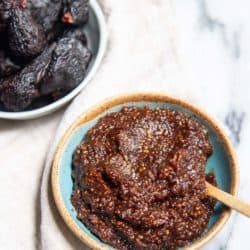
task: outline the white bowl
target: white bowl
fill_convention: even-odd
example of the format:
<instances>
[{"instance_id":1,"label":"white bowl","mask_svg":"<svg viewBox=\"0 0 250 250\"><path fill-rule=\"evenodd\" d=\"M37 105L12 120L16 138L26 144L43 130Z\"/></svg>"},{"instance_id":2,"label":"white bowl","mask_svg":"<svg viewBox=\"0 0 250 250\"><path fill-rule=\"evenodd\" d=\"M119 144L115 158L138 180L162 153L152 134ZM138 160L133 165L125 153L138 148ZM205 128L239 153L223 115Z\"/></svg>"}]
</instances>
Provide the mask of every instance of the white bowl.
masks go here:
<instances>
[{"instance_id":1,"label":"white bowl","mask_svg":"<svg viewBox=\"0 0 250 250\"><path fill-rule=\"evenodd\" d=\"M0 119L22 120L31 119L39 117L46 115L55 111L73 99L90 81L93 77L99 67L105 52L107 40L107 32L105 20L103 13L99 5L96 0L90 0L90 6L89 21L84 28L87 36L88 42L88 46L91 50L93 54L92 60L89 66L88 70L84 79L78 86L65 96L54 102L43 107L31 110L26 111L16 112L0 111Z\"/></svg>"}]
</instances>

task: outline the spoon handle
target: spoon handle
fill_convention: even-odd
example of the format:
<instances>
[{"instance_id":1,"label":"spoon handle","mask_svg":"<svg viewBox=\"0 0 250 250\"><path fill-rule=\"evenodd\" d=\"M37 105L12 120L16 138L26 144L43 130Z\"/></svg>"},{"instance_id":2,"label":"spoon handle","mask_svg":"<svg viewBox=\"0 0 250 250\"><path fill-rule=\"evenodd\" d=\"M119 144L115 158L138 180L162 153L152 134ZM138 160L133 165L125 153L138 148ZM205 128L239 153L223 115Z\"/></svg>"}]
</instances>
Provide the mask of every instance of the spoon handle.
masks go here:
<instances>
[{"instance_id":1,"label":"spoon handle","mask_svg":"<svg viewBox=\"0 0 250 250\"><path fill-rule=\"evenodd\" d=\"M250 217L250 204L246 204L248 203L242 201L228 193L223 191L207 182L206 183L207 192L208 196L212 197L228 206L229 207L243 214L248 217Z\"/></svg>"}]
</instances>

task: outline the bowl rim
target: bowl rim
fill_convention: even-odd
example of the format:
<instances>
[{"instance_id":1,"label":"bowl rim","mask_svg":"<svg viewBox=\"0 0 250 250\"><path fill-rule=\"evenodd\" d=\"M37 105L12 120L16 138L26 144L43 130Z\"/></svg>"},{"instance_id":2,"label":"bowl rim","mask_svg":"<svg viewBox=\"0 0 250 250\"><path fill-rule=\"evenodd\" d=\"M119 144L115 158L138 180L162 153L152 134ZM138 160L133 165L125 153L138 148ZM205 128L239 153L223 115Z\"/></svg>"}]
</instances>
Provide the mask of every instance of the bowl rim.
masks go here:
<instances>
[{"instance_id":1,"label":"bowl rim","mask_svg":"<svg viewBox=\"0 0 250 250\"><path fill-rule=\"evenodd\" d=\"M230 193L234 196L237 196L239 185L239 170L235 151L222 125L214 118L200 108L185 100L170 95L154 92L132 92L134 93L120 95L108 98L96 105L89 108L74 121L66 131L60 140L54 155L54 159L52 164L51 175L52 194L57 208L64 221L75 235L83 242L92 249L106 250L111 248L102 245L88 235L78 226L70 215L65 206L61 195L60 188L59 177L61 157L69 140L76 130L77 130L84 124L96 118L96 117L114 106L130 102L164 102L178 105L191 111L208 123L208 125L216 131L216 133L224 146L229 158L232 180ZM216 236L221 230L229 218L232 212L232 209L227 209L223 211L222 215L219 219L207 233L199 239L184 248L189 250L194 249L199 249Z\"/></svg>"},{"instance_id":2,"label":"bowl rim","mask_svg":"<svg viewBox=\"0 0 250 250\"><path fill-rule=\"evenodd\" d=\"M84 87L89 83L94 76L98 69L106 51L108 34L107 33L107 27L104 15L102 10L96 0L90 0L90 7L95 14L97 21L100 33L100 38L99 45L96 57L92 67L83 80L79 85L65 96L56 101L53 102L40 108L28 111L12 112L4 111L0 111L0 119L18 120L22 120L31 119L39 117L44 116L55 111L72 100L75 96L79 94Z\"/></svg>"}]
</instances>

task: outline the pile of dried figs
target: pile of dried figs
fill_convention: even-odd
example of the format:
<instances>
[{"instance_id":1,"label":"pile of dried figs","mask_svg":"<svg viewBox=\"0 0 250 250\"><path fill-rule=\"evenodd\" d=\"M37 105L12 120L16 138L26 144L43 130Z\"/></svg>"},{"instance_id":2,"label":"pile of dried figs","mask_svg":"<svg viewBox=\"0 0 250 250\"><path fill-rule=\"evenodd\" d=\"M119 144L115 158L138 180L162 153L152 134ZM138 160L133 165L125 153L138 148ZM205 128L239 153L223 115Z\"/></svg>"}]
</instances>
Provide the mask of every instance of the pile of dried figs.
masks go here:
<instances>
[{"instance_id":1,"label":"pile of dried figs","mask_svg":"<svg viewBox=\"0 0 250 250\"><path fill-rule=\"evenodd\" d=\"M0 0L0 103L7 111L17 111L28 110L46 105L64 96L77 86L84 78L92 56L91 50L87 48L87 40L83 30L84 25L88 22L89 8L89 0Z\"/></svg>"}]
</instances>

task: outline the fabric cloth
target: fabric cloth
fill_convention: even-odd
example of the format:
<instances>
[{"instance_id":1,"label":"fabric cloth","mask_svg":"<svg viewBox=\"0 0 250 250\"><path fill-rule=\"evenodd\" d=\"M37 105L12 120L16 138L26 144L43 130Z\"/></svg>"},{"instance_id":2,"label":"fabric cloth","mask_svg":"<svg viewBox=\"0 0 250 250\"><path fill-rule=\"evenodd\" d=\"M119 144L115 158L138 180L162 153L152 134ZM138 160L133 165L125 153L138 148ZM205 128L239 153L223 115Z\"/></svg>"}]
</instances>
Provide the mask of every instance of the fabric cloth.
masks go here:
<instances>
[{"instance_id":1,"label":"fabric cloth","mask_svg":"<svg viewBox=\"0 0 250 250\"><path fill-rule=\"evenodd\" d=\"M23 121L14 121L0 120L0 164L1 168L0 177L0 190L1 195L0 210L0 250L31 250L36 249L38 232L37 225L40 225L40 206L39 204L41 177L44 167L44 163L49 145L53 139L55 132L63 114L63 110L38 119Z\"/></svg>"},{"instance_id":2,"label":"fabric cloth","mask_svg":"<svg viewBox=\"0 0 250 250\"><path fill-rule=\"evenodd\" d=\"M74 120L78 116L92 106L107 97L120 93L125 93L135 91L157 91L163 93L168 93L192 100L192 96L189 90L188 78L183 69L182 64L179 59L177 48L177 38L175 32L173 8L172 10L171 1L161 0L128 0L124 1L110 0L102 1L102 7L106 16L109 38L106 55L98 72L91 83L82 92L74 101L67 110L59 126L51 147L48 151L48 155L42 179L41 194L41 212L40 245L41 249L48 250L87 249L70 231L62 220L54 204L51 192L50 177L51 165L56 146L64 132Z\"/></svg>"}]
</instances>

